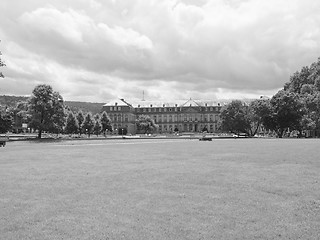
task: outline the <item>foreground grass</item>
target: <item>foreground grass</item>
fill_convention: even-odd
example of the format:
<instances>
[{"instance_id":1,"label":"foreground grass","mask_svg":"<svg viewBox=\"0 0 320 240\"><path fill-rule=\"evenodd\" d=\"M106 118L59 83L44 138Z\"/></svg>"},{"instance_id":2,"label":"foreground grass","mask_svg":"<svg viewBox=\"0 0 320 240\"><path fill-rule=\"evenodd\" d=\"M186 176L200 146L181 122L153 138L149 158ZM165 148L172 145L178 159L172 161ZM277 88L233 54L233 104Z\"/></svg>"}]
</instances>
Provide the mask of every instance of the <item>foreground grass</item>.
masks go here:
<instances>
[{"instance_id":1,"label":"foreground grass","mask_svg":"<svg viewBox=\"0 0 320 240\"><path fill-rule=\"evenodd\" d=\"M201 142L194 140L151 140L79 141L44 143L10 142L7 147L0 149L0 239L320 239L320 179L319 140L275 139L228 139L209 142Z\"/></svg>"}]
</instances>

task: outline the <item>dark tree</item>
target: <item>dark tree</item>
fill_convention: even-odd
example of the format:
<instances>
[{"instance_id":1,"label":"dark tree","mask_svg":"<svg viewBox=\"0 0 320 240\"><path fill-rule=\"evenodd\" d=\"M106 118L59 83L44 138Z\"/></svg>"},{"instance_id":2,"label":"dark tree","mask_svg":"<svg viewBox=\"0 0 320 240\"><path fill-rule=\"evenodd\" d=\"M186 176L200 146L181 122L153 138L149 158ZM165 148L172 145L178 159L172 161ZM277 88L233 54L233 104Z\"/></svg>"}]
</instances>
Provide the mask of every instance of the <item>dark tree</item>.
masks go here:
<instances>
[{"instance_id":1,"label":"dark tree","mask_svg":"<svg viewBox=\"0 0 320 240\"><path fill-rule=\"evenodd\" d=\"M76 118L78 122L79 130L78 128L78 132L81 136L82 132L82 125L84 120L84 116L82 111L81 110L77 113Z\"/></svg>"},{"instance_id":2,"label":"dark tree","mask_svg":"<svg viewBox=\"0 0 320 240\"><path fill-rule=\"evenodd\" d=\"M250 124L250 135L253 136L257 133L260 127L262 127L263 123L264 123L266 118L270 115L271 112L270 107L270 100L268 99L259 99L252 101L249 105L248 112L248 116Z\"/></svg>"},{"instance_id":3,"label":"dark tree","mask_svg":"<svg viewBox=\"0 0 320 240\"><path fill-rule=\"evenodd\" d=\"M53 92L52 86L43 84L35 87L32 93L32 95L29 99L29 104L28 109L31 116L31 121L29 125L33 128L38 130L38 138L41 138L43 131L57 131L61 130L64 124L64 106L63 99L58 92Z\"/></svg>"},{"instance_id":4,"label":"dark tree","mask_svg":"<svg viewBox=\"0 0 320 240\"><path fill-rule=\"evenodd\" d=\"M74 134L78 133L79 127L78 122L76 118L72 112L69 112L66 122L65 131L65 133L70 134Z\"/></svg>"},{"instance_id":5,"label":"dark tree","mask_svg":"<svg viewBox=\"0 0 320 240\"><path fill-rule=\"evenodd\" d=\"M88 134L88 136L89 138L92 133L93 133L94 125L94 120L91 113L87 113L87 115L85 117L81 127L84 133Z\"/></svg>"},{"instance_id":6,"label":"dark tree","mask_svg":"<svg viewBox=\"0 0 320 240\"><path fill-rule=\"evenodd\" d=\"M274 130L277 134L280 139L283 135L283 134L286 129L297 130L301 129L301 122L303 115L303 106L299 98L298 94L281 90L276 94L274 95L270 101L271 113L265 119L264 125L267 129Z\"/></svg>"},{"instance_id":7,"label":"dark tree","mask_svg":"<svg viewBox=\"0 0 320 240\"><path fill-rule=\"evenodd\" d=\"M106 131L109 130L107 131L112 131L111 120L110 118L105 111L101 114L101 116L100 120L102 127L102 131L104 135L105 137L106 135Z\"/></svg>"},{"instance_id":8,"label":"dark tree","mask_svg":"<svg viewBox=\"0 0 320 240\"><path fill-rule=\"evenodd\" d=\"M149 117L150 116L145 115L141 115L136 119L136 123L138 131L142 131L144 133L151 133L157 130L158 126L158 125L155 124L154 120Z\"/></svg>"},{"instance_id":9,"label":"dark tree","mask_svg":"<svg viewBox=\"0 0 320 240\"><path fill-rule=\"evenodd\" d=\"M0 105L0 133L5 133L11 130L12 129L13 121L12 115L10 111L6 111L9 109L5 108L2 108Z\"/></svg>"},{"instance_id":10,"label":"dark tree","mask_svg":"<svg viewBox=\"0 0 320 240\"><path fill-rule=\"evenodd\" d=\"M96 119L95 121L93 130L94 134L98 136L101 132L102 128L101 124L99 119Z\"/></svg>"},{"instance_id":11,"label":"dark tree","mask_svg":"<svg viewBox=\"0 0 320 240\"><path fill-rule=\"evenodd\" d=\"M240 133L246 133L250 136L250 127L251 129L248 113L248 106L247 106L242 102L238 100L233 100L232 102L222 108L220 114L220 124L221 130L235 133L239 134Z\"/></svg>"}]
</instances>

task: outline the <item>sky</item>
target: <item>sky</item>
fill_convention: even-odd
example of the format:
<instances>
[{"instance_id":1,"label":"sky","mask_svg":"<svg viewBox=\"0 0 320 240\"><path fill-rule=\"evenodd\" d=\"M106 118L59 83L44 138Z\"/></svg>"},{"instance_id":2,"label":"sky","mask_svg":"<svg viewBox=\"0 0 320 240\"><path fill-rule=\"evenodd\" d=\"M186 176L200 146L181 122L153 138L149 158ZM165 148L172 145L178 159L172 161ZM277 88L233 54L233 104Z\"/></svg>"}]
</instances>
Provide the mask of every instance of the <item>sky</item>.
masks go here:
<instances>
[{"instance_id":1,"label":"sky","mask_svg":"<svg viewBox=\"0 0 320 240\"><path fill-rule=\"evenodd\" d=\"M150 0L14 0L0 0L0 44L1 58L7 65L0 70L6 77L0 80L0 95L29 95L37 84L49 84L62 95L65 100L99 102L104 103L113 98L141 99L144 91L144 98L150 100L198 99L257 98L262 95L272 96L288 81L294 72L316 61L320 55L320 0Z\"/></svg>"}]
</instances>

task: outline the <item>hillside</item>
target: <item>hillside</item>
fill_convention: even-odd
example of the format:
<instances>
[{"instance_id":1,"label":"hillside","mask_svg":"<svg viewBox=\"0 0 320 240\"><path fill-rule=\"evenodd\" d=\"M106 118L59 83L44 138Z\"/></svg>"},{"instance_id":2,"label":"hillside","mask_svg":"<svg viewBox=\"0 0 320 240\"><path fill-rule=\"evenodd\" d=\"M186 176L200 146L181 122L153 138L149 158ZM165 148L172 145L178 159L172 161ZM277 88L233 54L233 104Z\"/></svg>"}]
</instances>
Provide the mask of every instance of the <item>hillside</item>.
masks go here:
<instances>
[{"instance_id":1,"label":"hillside","mask_svg":"<svg viewBox=\"0 0 320 240\"><path fill-rule=\"evenodd\" d=\"M65 101L65 105L69 107L70 110L74 112L79 112L77 111L81 110L85 113L90 112L93 114L100 113L104 104L105 103L99 103L83 102L69 101Z\"/></svg>"},{"instance_id":2,"label":"hillside","mask_svg":"<svg viewBox=\"0 0 320 240\"><path fill-rule=\"evenodd\" d=\"M65 105L72 111L75 112L79 112L77 111L81 110L85 113L90 112L93 114L100 113L103 105L105 104L103 103L95 103L87 102L69 101L64 101ZM13 96L1 95L0 98L0 105L2 106L15 107L18 102L22 101L27 101L28 97L24 96Z\"/></svg>"}]
</instances>

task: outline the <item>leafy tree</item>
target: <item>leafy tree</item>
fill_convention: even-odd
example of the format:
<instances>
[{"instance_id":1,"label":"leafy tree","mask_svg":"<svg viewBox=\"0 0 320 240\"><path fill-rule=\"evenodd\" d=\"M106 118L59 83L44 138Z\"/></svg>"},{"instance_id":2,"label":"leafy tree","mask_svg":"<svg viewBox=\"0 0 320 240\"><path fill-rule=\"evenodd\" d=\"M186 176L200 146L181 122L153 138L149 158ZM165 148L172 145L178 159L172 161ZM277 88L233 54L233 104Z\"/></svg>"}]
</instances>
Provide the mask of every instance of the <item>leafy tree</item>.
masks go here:
<instances>
[{"instance_id":1,"label":"leafy tree","mask_svg":"<svg viewBox=\"0 0 320 240\"><path fill-rule=\"evenodd\" d=\"M299 94L294 93L281 90L276 94L274 95L270 101L270 114L265 118L264 123L265 127L276 132L280 139L283 135L284 131L289 128L292 130L301 130L301 120L303 116L303 107L299 98Z\"/></svg>"},{"instance_id":2,"label":"leafy tree","mask_svg":"<svg viewBox=\"0 0 320 240\"><path fill-rule=\"evenodd\" d=\"M100 120L100 116L97 112L97 114L95 114L93 118L95 119L93 120Z\"/></svg>"},{"instance_id":3,"label":"leafy tree","mask_svg":"<svg viewBox=\"0 0 320 240\"><path fill-rule=\"evenodd\" d=\"M320 128L320 92L316 92L312 94L307 93L299 97L303 105L303 110L304 114L301 120L301 128L305 130L319 130Z\"/></svg>"},{"instance_id":4,"label":"leafy tree","mask_svg":"<svg viewBox=\"0 0 320 240\"><path fill-rule=\"evenodd\" d=\"M52 118L53 118L52 124L50 125L48 130L51 132L57 133L58 134L63 131L64 125L65 127L66 117L65 108L63 102L62 96L59 93L55 92L53 94L53 99L57 99L54 101L53 102L53 107L54 113Z\"/></svg>"},{"instance_id":5,"label":"leafy tree","mask_svg":"<svg viewBox=\"0 0 320 240\"><path fill-rule=\"evenodd\" d=\"M29 104L28 108L31 115L31 119L30 126L31 127L38 130L38 138L41 138L43 131L53 131L62 129L64 122L64 106L63 99L58 92L54 92L51 86L43 84L35 87L32 93L32 95L29 99Z\"/></svg>"},{"instance_id":6,"label":"leafy tree","mask_svg":"<svg viewBox=\"0 0 320 240\"><path fill-rule=\"evenodd\" d=\"M96 119L94 125L94 129L93 127L94 134L98 135L97 136L101 133L102 127L100 122L99 119Z\"/></svg>"},{"instance_id":7,"label":"leafy tree","mask_svg":"<svg viewBox=\"0 0 320 240\"><path fill-rule=\"evenodd\" d=\"M87 133L89 138L90 136L93 132L94 126L94 120L91 113L87 113L87 115L86 115L82 124L82 127L81 127L84 133L85 131L86 135Z\"/></svg>"},{"instance_id":8,"label":"leafy tree","mask_svg":"<svg viewBox=\"0 0 320 240\"><path fill-rule=\"evenodd\" d=\"M11 130L12 129L13 121L12 115L9 110L8 112L7 109L8 108L2 108L0 105L0 133L5 133Z\"/></svg>"},{"instance_id":9,"label":"leafy tree","mask_svg":"<svg viewBox=\"0 0 320 240\"><path fill-rule=\"evenodd\" d=\"M249 136L251 127L250 125L250 121L248 115L248 106L247 106L240 101L238 100L233 100L232 102L222 108L220 114L220 124L221 130L236 133L247 133Z\"/></svg>"},{"instance_id":10,"label":"leafy tree","mask_svg":"<svg viewBox=\"0 0 320 240\"><path fill-rule=\"evenodd\" d=\"M127 128L123 127L119 127L121 128L118 128L118 135L127 135Z\"/></svg>"},{"instance_id":11,"label":"leafy tree","mask_svg":"<svg viewBox=\"0 0 320 240\"><path fill-rule=\"evenodd\" d=\"M84 116L82 111L81 110L79 111L78 112L76 116L76 120L77 118L79 128L78 131L81 136L82 132L82 125L84 120Z\"/></svg>"},{"instance_id":12,"label":"leafy tree","mask_svg":"<svg viewBox=\"0 0 320 240\"><path fill-rule=\"evenodd\" d=\"M157 130L158 126L154 121L153 119L146 115L139 115L137 119L136 120L136 124L138 131L141 131L145 133L151 133Z\"/></svg>"},{"instance_id":13,"label":"leafy tree","mask_svg":"<svg viewBox=\"0 0 320 240\"><path fill-rule=\"evenodd\" d=\"M0 67L6 66L4 62L2 61L1 56L2 54L0 50ZM4 74L3 76L2 72L0 72L0 77L3 78L4 78Z\"/></svg>"},{"instance_id":14,"label":"leafy tree","mask_svg":"<svg viewBox=\"0 0 320 240\"><path fill-rule=\"evenodd\" d=\"M78 122L75 116L72 112L69 112L66 122L65 131L68 134L76 134L78 132L79 128Z\"/></svg>"},{"instance_id":15,"label":"leafy tree","mask_svg":"<svg viewBox=\"0 0 320 240\"><path fill-rule=\"evenodd\" d=\"M259 99L252 101L249 105L248 112L248 116L250 124L250 135L253 136L258 132L259 128L263 126L263 124L271 113L270 106L270 100L268 99Z\"/></svg>"},{"instance_id":16,"label":"leafy tree","mask_svg":"<svg viewBox=\"0 0 320 240\"><path fill-rule=\"evenodd\" d=\"M105 137L106 135L106 131L109 130L107 131L112 131L111 120L110 118L105 111L101 114L101 118L100 120L102 127L102 131L104 135Z\"/></svg>"}]
</instances>

